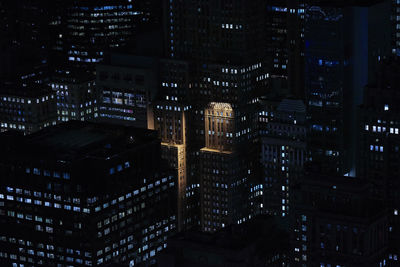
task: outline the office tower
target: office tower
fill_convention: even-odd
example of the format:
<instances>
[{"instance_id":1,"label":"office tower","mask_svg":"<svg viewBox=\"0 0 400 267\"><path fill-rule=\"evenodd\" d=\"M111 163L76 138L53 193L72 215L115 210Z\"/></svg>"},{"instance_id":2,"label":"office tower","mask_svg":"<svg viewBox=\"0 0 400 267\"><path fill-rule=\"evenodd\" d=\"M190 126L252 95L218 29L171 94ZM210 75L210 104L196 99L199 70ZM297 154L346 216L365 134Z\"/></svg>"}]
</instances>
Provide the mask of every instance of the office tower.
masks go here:
<instances>
[{"instance_id":1,"label":"office tower","mask_svg":"<svg viewBox=\"0 0 400 267\"><path fill-rule=\"evenodd\" d=\"M167 58L160 59L160 84L159 93L156 100L153 104L154 115L154 128L159 132L162 142L162 151L163 157L168 161L171 168L175 169L179 178L178 208L179 230L185 230L200 224L199 207L199 182L194 173L198 171L199 162L197 162L190 156L189 152L196 153L191 147L192 143L190 140L192 131L190 123L191 109L191 104L188 100L188 90L191 86L190 79L190 64L185 61L172 60Z\"/></svg>"},{"instance_id":2,"label":"office tower","mask_svg":"<svg viewBox=\"0 0 400 267\"><path fill-rule=\"evenodd\" d=\"M289 248L289 240L287 232L283 231L276 223L272 217L262 216L257 216L252 220L239 225L231 225L212 234L193 231L180 233L168 240L168 248L160 253L157 258L158 266L163 267L168 267L221 266L286 266L288 260Z\"/></svg>"},{"instance_id":3,"label":"office tower","mask_svg":"<svg viewBox=\"0 0 400 267\"><path fill-rule=\"evenodd\" d=\"M154 105L154 128L158 130L159 136L161 140L161 150L162 158L166 160L171 168L175 170L178 180L177 186L178 188L178 226L180 231L185 228L187 224L193 224L190 221L190 216L187 215L187 207L186 198L191 196L187 196L187 172L186 168L187 164L186 155L186 144L187 132L186 115L189 108L181 105L178 103L157 101Z\"/></svg>"},{"instance_id":4,"label":"office tower","mask_svg":"<svg viewBox=\"0 0 400 267\"><path fill-rule=\"evenodd\" d=\"M294 186L294 197L292 201L292 242L293 262L294 266L384 266L384 260L388 243L387 226L388 228L387 214L382 201L374 198L370 193L372 185L364 182L358 178L333 175L332 168L321 163L314 169L307 170L303 178Z\"/></svg>"},{"instance_id":5,"label":"office tower","mask_svg":"<svg viewBox=\"0 0 400 267\"><path fill-rule=\"evenodd\" d=\"M389 234L390 248L389 255L393 255L388 261L394 261L394 255L397 257L400 253L400 220L399 216L400 204L400 196L398 189L400 185L399 180L400 175L398 167L400 163L399 158L400 137L399 133L400 123L399 116L400 112L398 102L400 99L398 76L400 72L400 66L398 60L390 59L381 63L377 77L377 82L366 86L363 104L360 106L359 131L359 153L358 172L361 178L364 178L373 183L376 195L385 201L385 204L389 211Z\"/></svg>"},{"instance_id":6,"label":"office tower","mask_svg":"<svg viewBox=\"0 0 400 267\"><path fill-rule=\"evenodd\" d=\"M255 198L261 194L262 201L259 203L262 213L285 217L290 214L290 202L292 185L302 176L303 170L303 164L305 163L307 154L306 147L306 109L302 100L294 99L284 99L282 100L266 100L262 102L263 107L259 114L258 118L260 142L261 148L260 159L263 170L263 183L257 188L252 189Z\"/></svg>"},{"instance_id":7,"label":"office tower","mask_svg":"<svg viewBox=\"0 0 400 267\"><path fill-rule=\"evenodd\" d=\"M0 88L0 131L3 132L10 130L16 130L28 134L38 131L49 126L55 125L57 121L57 106L55 93L50 88L45 85L38 85L35 87L23 88L25 87L16 88L14 84L3 84Z\"/></svg>"},{"instance_id":8,"label":"office tower","mask_svg":"<svg viewBox=\"0 0 400 267\"><path fill-rule=\"evenodd\" d=\"M268 1L266 20L268 58L268 79L272 86L280 91L285 91L299 98L304 98L304 23L305 1L293 0L276 0L272 1Z\"/></svg>"},{"instance_id":9,"label":"office tower","mask_svg":"<svg viewBox=\"0 0 400 267\"><path fill-rule=\"evenodd\" d=\"M158 69L159 61L155 58L143 56L136 56L128 53L120 52L113 52L100 64L96 68L96 89L99 95L99 120L112 123L130 125L142 128L147 128L148 124L148 110L153 99L155 98L159 84Z\"/></svg>"},{"instance_id":10,"label":"office tower","mask_svg":"<svg viewBox=\"0 0 400 267\"><path fill-rule=\"evenodd\" d=\"M160 145L155 131L105 124L93 124L74 121L53 127L25 137L18 135L3 133L1 140L1 195L0 261L3 266L14 265L54 266L59 265L86 266L123 264L133 266L143 263L150 264L154 263L155 255L166 247L167 237L176 230L176 179L162 168L160 153Z\"/></svg>"},{"instance_id":11,"label":"office tower","mask_svg":"<svg viewBox=\"0 0 400 267\"><path fill-rule=\"evenodd\" d=\"M60 70L55 73L51 80L50 85L57 95L57 119L61 122L65 122L71 120L78 120L83 121L92 120L98 117L98 107L97 102L98 96L96 95L95 82L95 78L90 72L81 72L74 69L70 70Z\"/></svg>"},{"instance_id":12,"label":"office tower","mask_svg":"<svg viewBox=\"0 0 400 267\"><path fill-rule=\"evenodd\" d=\"M31 84L46 84L48 79L47 70L47 66L48 56L47 49L49 45L49 35L47 29L47 11L44 4L37 1L23 0L18 1L7 1L2 3L0 8L2 15L2 23L0 27L0 31L2 35L0 42L0 79L3 81L12 82L25 87Z\"/></svg>"},{"instance_id":13,"label":"office tower","mask_svg":"<svg viewBox=\"0 0 400 267\"><path fill-rule=\"evenodd\" d=\"M356 106L362 102L362 89L368 81L368 72L369 56L368 43L374 39L369 36L368 16L377 6L375 1L357 1L353 2L337 1L310 1L305 10L305 39L306 97L308 108L308 117L309 131L308 140L311 160L317 160L322 159L336 166L336 171L341 174L355 175L356 133L356 120L355 116Z\"/></svg>"},{"instance_id":14,"label":"office tower","mask_svg":"<svg viewBox=\"0 0 400 267\"><path fill-rule=\"evenodd\" d=\"M52 64L54 71L50 84L69 84L68 88L74 88L75 94L66 94L60 90L58 94L67 102L61 104L60 115L61 120L92 120L98 117L97 107L93 107L93 103L97 104L98 96L93 93L93 87L95 80L95 65L103 60L105 51L121 47L127 44L133 37L139 24L143 22L143 14L137 5L130 0L100 1L91 0L87 1L69 0L65 1L58 1L53 11L49 24L49 29L53 42L51 46ZM79 99L71 99L73 95L77 95ZM128 117L116 114L110 114L115 116Z\"/></svg>"},{"instance_id":15,"label":"office tower","mask_svg":"<svg viewBox=\"0 0 400 267\"><path fill-rule=\"evenodd\" d=\"M213 205L222 205L222 201L238 201L247 198L249 192L245 192L251 176L254 162L250 157L256 157L252 139L256 132L252 123L255 119L257 97L265 92L267 81L261 77L266 77L266 63L265 12L265 1L248 1L236 0L231 2L219 1L164 1L164 14L165 50L173 73L184 73L182 81L177 78L172 78L173 88L166 89L171 95L164 95L164 99L173 99L191 108L186 116L188 125L187 142L188 185L204 185L206 188L200 188L200 200L204 201L213 192L224 195L229 191L231 195L218 200L212 205L212 199L207 199L207 207L201 202L202 214L212 217L201 217L203 230L214 231L228 223L242 221L250 216L246 203L242 202L236 207L232 202L223 204L234 208L218 208L218 212L234 212L230 214L216 214L216 209ZM215 135L227 136L225 130L207 129L207 111L218 112L225 112L225 106L233 119L228 138L223 140ZM220 146L208 147L230 139L229 149ZM224 183L213 181L229 174L233 174ZM225 121L225 115L216 115L211 119ZM227 189L240 184L240 189ZM212 216L219 217L214 222ZM235 167L229 170L228 165ZM222 183L225 187L218 187ZM221 216L227 217L220 220Z\"/></svg>"},{"instance_id":16,"label":"office tower","mask_svg":"<svg viewBox=\"0 0 400 267\"><path fill-rule=\"evenodd\" d=\"M235 113L230 104L224 103L211 102L205 110L204 118L206 137L205 147L200 150L201 171L200 187L201 197L200 201L201 205L201 227L203 231L208 231L212 232L229 225L233 223L240 223L248 219L249 206L248 208L247 182L245 176L242 172L240 159L237 151L233 151L234 145L234 140L233 136L236 128L235 121Z\"/></svg>"},{"instance_id":17,"label":"office tower","mask_svg":"<svg viewBox=\"0 0 400 267\"><path fill-rule=\"evenodd\" d=\"M193 114L196 114L193 124L194 141L199 149L204 145L204 123L202 119L204 110L210 102L224 102L243 107L247 103L251 104L265 81L255 78L265 74L263 71L266 54L265 49L266 38L262 33L265 27L263 23L265 14L261 10L264 5L262 1L254 1L250 2L237 0L230 3L225 3L221 1L212 2L188 1L179 1L165 2L165 30L166 52L169 58L181 61L186 61L190 66L189 88L186 101L193 105ZM246 105L247 109L251 109L251 105ZM248 125L242 129L246 128L246 137ZM182 85L178 83L178 88Z\"/></svg>"},{"instance_id":18,"label":"office tower","mask_svg":"<svg viewBox=\"0 0 400 267\"><path fill-rule=\"evenodd\" d=\"M135 9L135 4L129 0L99 1L75 1L69 0L58 3L62 6L61 14L53 27L58 30L58 36L54 36L58 43L63 62L68 63L73 66L87 68L93 70L94 64L102 60L104 51L110 48L122 46L127 43L134 33L135 25L140 22L141 12Z\"/></svg>"}]
</instances>

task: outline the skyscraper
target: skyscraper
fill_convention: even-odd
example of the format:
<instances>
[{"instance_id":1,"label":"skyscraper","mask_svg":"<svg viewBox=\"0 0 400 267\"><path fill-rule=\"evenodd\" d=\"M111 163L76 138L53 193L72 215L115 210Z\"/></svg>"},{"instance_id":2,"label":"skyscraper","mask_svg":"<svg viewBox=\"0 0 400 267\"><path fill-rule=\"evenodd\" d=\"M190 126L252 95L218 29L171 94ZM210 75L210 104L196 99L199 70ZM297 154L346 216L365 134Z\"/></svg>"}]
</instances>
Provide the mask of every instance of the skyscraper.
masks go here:
<instances>
[{"instance_id":1,"label":"skyscraper","mask_svg":"<svg viewBox=\"0 0 400 267\"><path fill-rule=\"evenodd\" d=\"M272 86L281 92L285 91L299 98L304 98L304 27L305 1L301 0L276 0L272 1L268 1L266 20L266 33L268 41L266 45L268 53L268 77Z\"/></svg>"},{"instance_id":2,"label":"skyscraper","mask_svg":"<svg viewBox=\"0 0 400 267\"><path fill-rule=\"evenodd\" d=\"M259 117L258 122L261 148L260 159L263 170L262 174L263 180L261 184L261 188L253 188L253 194L257 195L262 192L261 211L276 216L287 217L290 212L290 201L292 192L293 184L299 180L303 172L303 165L306 161L307 156L306 143L306 109L304 104L301 100L295 99L284 99L280 101L265 101L262 109L259 113Z\"/></svg>"},{"instance_id":3,"label":"skyscraper","mask_svg":"<svg viewBox=\"0 0 400 267\"><path fill-rule=\"evenodd\" d=\"M309 131L308 140L311 160L323 159L335 166L338 173L343 174L355 175L355 164L356 120L355 116L356 106L362 102L362 89L368 81L368 72L369 56L368 45L374 34L368 29L369 22L368 15L376 7L377 1L356 1L352 2L340 1L310 1L305 10L305 39L306 99L308 107L308 117ZM377 51L379 45L374 45L373 51Z\"/></svg>"},{"instance_id":4,"label":"skyscraper","mask_svg":"<svg viewBox=\"0 0 400 267\"><path fill-rule=\"evenodd\" d=\"M136 24L140 23L142 13L137 10L135 4L130 0L96 1L84 1L69 0L58 3L62 6L62 10L58 10L60 19L54 27L59 31L54 37L60 45L56 46L61 50L61 59L64 64L68 62L72 66L93 68L95 63L99 62L103 59L104 52L110 48L122 46L128 42L133 35Z\"/></svg>"},{"instance_id":5,"label":"skyscraper","mask_svg":"<svg viewBox=\"0 0 400 267\"><path fill-rule=\"evenodd\" d=\"M400 196L398 189L400 185L399 180L400 174L397 166L400 164L399 158L400 148L400 126L399 115L400 85L398 81L398 74L400 70L398 59L389 59L381 63L377 77L377 82L369 84L365 89L364 101L359 110L360 117L359 122L359 137L360 141L358 159L358 172L361 177L371 182L374 186L374 192L380 199L384 200L385 204L389 211L389 228L388 226L390 246L389 255L396 255L396 259L400 252L399 242L400 238ZM390 262L394 261L394 257L386 259Z\"/></svg>"},{"instance_id":6,"label":"skyscraper","mask_svg":"<svg viewBox=\"0 0 400 267\"><path fill-rule=\"evenodd\" d=\"M233 206L232 212L237 214L224 214L235 219L226 221L203 220L203 230L212 231L224 226L228 222L237 222L250 217L244 203L236 207L231 200L247 199L249 178L253 175L251 157L257 157L251 140L255 134L255 128L253 124L256 114L257 97L266 91L266 48L265 24L266 6L264 1L183 1L172 1L164 1L165 39L166 52L169 59L170 72L186 74L176 76L174 81L170 81L167 86L172 82L173 87L160 91L171 93L163 96L171 102L177 101L190 108L186 117L188 125L187 139L187 161L191 163L188 169L188 186L199 184L206 187L200 189L203 208L208 195L213 192L224 195L228 190L232 195L224 205ZM207 199L211 206L207 207L208 216L217 216L215 205L221 205L220 200ZM214 180L234 171L227 182ZM232 188L242 182L240 191ZM216 161L218 166L211 167ZM184 77L183 81L177 77ZM230 169L229 164L235 168ZM221 182L224 187L220 187Z\"/></svg>"}]
</instances>

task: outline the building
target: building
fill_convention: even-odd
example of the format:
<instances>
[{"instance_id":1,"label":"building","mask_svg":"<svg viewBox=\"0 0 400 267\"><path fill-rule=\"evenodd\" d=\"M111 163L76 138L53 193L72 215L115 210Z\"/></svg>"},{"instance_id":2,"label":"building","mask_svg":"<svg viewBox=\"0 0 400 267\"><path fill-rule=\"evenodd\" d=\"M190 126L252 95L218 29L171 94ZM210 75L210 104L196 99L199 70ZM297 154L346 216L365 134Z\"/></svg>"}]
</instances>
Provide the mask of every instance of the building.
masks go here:
<instances>
[{"instance_id":1,"label":"building","mask_svg":"<svg viewBox=\"0 0 400 267\"><path fill-rule=\"evenodd\" d=\"M390 11L391 31L391 40L392 54L398 56L400 55L400 24L399 20L400 12L400 2L396 0L393 0L389 1L385 1L392 5L390 7Z\"/></svg>"},{"instance_id":2,"label":"building","mask_svg":"<svg viewBox=\"0 0 400 267\"><path fill-rule=\"evenodd\" d=\"M96 87L99 97L99 121L126 125L130 125L142 128L148 128L148 121L150 105L157 94L159 84L158 69L159 62L156 58L141 56L136 56L126 53L119 53L115 52L110 54L103 62L96 67Z\"/></svg>"},{"instance_id":3,"label":"building","mask_svg":"<svg viewBox=\"0 0 400 267\"><path fill-rule=\"evenodd\" d=\"M1 137L1 158L0 163L1 191L0 196L1 206L0 261L3 266L12 264L16 265L55 266L59 265L80 266L91 266L123 264L133 266L140 264L149 265L153 263L158 252L166 248L167 237L176 231L176 178L162 167L160 155L160 144L155 131L120 126L71 121L25 137L11 133L4 133Z\"/></svg>"},{"instance_id":4,"label":"building","mask_svg":"<svg viewBox=\"0 0 400 267\"><path fill-rule=\"evenodd\" d=\"M49 36L47 29L49 13L46 5L41 2L26 0L21 0L17 1L8 1L1 4L0 9L2 16L0 31L2 37L0 41L0 80L10 82L20 82L24 84L32 84L36 83L45 84L48 79L48 46L50 45Z\"/></svg>"},{"instance_id":5,"label":"building","mask_svg":"<svg viewBox=\"0 0 400 267\"><path fill-rule=\"evenodd\" d=\"M394 260L400 255L400 220L399 216L400 204L400 195L398 191L400 174L397 167L400 162L399 158L400 138L399 127L400 129L400 122L399 118L400 110L397 103L400 98L400 85L397 78L400 71L400 66L397 59L384 60L380 66L376 81L366 86L365 91L363 104L359 107L359 137L358 172L360 176L373 184L375 194L381 198L384 202L389 211L389 234L390 248L389 255L386 259L395 266Z\"/></svg>"},{"instance_id":6,"label":"building","mask_svg":"<svg viewBox=\"0 0 400 267\"><path fill-rule=\"evenodd\" d=\"M70 0L59 2L60 8L58 18L54 20L54 31L58 34L53 38L57 40L56 48L60 55L60 63L72 65L74 67L94 69L95 63L102 61L105 50L125 45L132 37L135 32L136 25L142 21L142 12L139 11L134 3L129 0L99 1L77 1Z\"/></svg>"},{"instance_id":7,"label":"building","mask_svg":"<svg viewBox=\"0 0 400 267\"><path fill-rule=\"evenodd\" d=\"M286 266L288 260L289 246L288 234L280 228L271 217L258 216L245 223L238 225L232 225L213 233L203 233L195 231L180 233L168 241L168 248L158 255L158 266L163 267L175 267L186 266L190 267L201 266L232 266L236 267L263 266Z\"/></svg>"},{"instance_id":8,"label":"building","mask_svg":"<svg viewBox=\"0 0 400 267\"><path fill-rule=\"evenodd\" d=\"M306 109L302 100L294 99L284 99L280 101L263 101L263 107L258 119L261 150L260 159L263 170L263 182L257 187L251 189L255 200L261 195L262 200L257 203L260 207L261 212L277 216L287 217L289 210L292 185L302 176L303 170L303 165L307 159L306 140Z\"/></svg>"},{"instance_id":9,"label":"building","mask_svg":"<svg viewBox=\"0 0 400 267\"><path fill-rule=\"evenodd\" d=\"M248 208L247 182L240 168L238 154L234 149L235 119L235 114L231 104L212 102L204 112L204 118L206 137L205 147L200 150L200 170L201 174L200 179L201 227L203 231L213 232L234 223L240 223L249 219Z\"/></svg>"},{"instance_id":10,"label":"building","mask_svg":"<svg viewBox=\"0 0 400 267\"><path fill-rule=\"evenodd\" d=\"M55 73L51 80L50 85L52 89L56 92L57 98L57 121L64 122L71 120L87 121L96 119L99 115L98 110L98 100L99 98L95 86L95 78L91 73L85 72L80 72L75 69L70 70L60 70Z\"/></svg>"},{"instance_id":11,"label":"building","mask_svg":"<svg viewBox=\"0 0 400 267\"><path fill-rule=\"evenodd\" d=\"M383 203L370 194L372 186L361 179L357 178L332 175L334 166L320 164L314 169L307 170L303 178L294 187L294 196L291 200L292 206L292 255L293 266L385 266L385 260L388 244L388 222L387 213Z\"/></svg>"},{"instance_id":12,"label":"building","mask_svg":"<svg viewBox=\"0 0 400 267\"><path fill-rule=\"evenodd\" d=\"M57 123L57 110L56 95L49 87L41 85L21 88L16 84L3 84L0 89L0 131L3 132L10 130L14 130L29 134L54 125Z\"/></svg>"},{"instance_id":13,"label":"building","mask_svg":"<svg viewBox=\"0 0 400 267\"><path fill-rule=\"evenodd\" d=\"M374 41L374 33L370 28L369 14L373 14L375 8L380 9L379 1L311 1L306 5L305 14L305 41L306 101L308 108L308 124L309 128L308 141L308 146L310 153L309 160L326 160L336 167L337 173L355 176L355 163L356 147L352 144L356 143L356 108L362 101L363 88L368 82L369 65L376 64L376 59L370 53L378 53L379 47L377 43L372 44L372 48L369 52L369 43Z\"/></svg>"},{"instance_id":14,"label":"building","mask_svg":"<svg viewBox=\"0 0 400 267\"><path fill-rule=\"evenodd\" d=\"M161 140L161 150L162 158L166 160L171 168L175 170L178 178L178 215L179 231L189 227L190 225L197 224L197 220L193 222L192 208L190 203L196 200L189 201L198 195L194 196L192 191L196 188L188 187L187 176L187 123L186 118L189 107L170 101L164 100L166 101L157 101L154 105L154 128L158 130L159 137ZM196 204L194 208L198 208Z\"/></svg>"},{"instance_id":15,"label":"building","mask_svg":"<svg viewBox=\"0 0 400 267\"><path fill-rule=\"evenodd\" d=\"M285 91L299 98L304 98L304 25L305 1L300 0L274 0L268 2L266 20L267 18L266 33L268 40L267 44L268 54L268 79L273 87L277 88L281 91Z\"/></svg>"},{"instance_id":16,"label":"building","mask_svg":"<svg viewBox=\"0 0 400 267\"><path fill-rule=\"evenodd\" d=\"M252 166L256 160L255 146L252 139L257 133L253 123L257 114L256 109L257 97L265 93L267 83L266 62L267 52L265 48L267 43L265 32L266 1L248 1L236 0L231 2L221 1L196 1L164 1L164 34L166 59L161 70L161 82L160 99L171 101L169 106L175 106L172 102L191 107L186 114L187 128L187 185L188 191L200 186L199 195L201 214L198 218L203 230L214 231L227 223L238 222L250 217L249 209L245 208L247 202L239 201L249 198L244 188L251 188L247 184L255 173ZM214 107L218 109L220 105L229 107L233 121L229 132L208 128L207 116L206 112ZM236 214L229 214L230 219L222 219L222 214L213 214L212 199L207 199L215 189L219 193L224 194L229 191L236 192L226 200L219 199L215 204L221 205L222 201L233 201L240 206L228 202L224 204L235 208L229 209ZM212 181L225 172L227 176L232 171L236 172L223 184L228 187L216 189ZM244 181L240 190L227 190L239 181ZM225 120L225 115L215 115L214 120ZM219 212L227 213L228 209L219 207ZM235 170L226 165L223 161L228 161ZM205 220L205 214L212 217ZM212 216L220 218L213 221ZM230 137L223 137L228 133ZM204 184L208 188L201 188ZM232 143L219 143L228 141Z\"/></svg>"}]
</instances>

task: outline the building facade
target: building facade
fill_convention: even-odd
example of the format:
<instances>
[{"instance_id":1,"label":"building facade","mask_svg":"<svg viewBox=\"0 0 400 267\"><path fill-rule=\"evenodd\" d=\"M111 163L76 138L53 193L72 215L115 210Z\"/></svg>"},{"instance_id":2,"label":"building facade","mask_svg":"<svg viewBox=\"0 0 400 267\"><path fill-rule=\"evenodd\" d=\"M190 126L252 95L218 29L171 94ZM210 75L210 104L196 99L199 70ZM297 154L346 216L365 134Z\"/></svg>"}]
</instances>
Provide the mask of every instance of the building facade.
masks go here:
<instances>
[{"instance_id":1,"label":"building facade","mask_svg":"<svg viewBox=\"0 0 400 267\"><path fill-rule=\"evenodd\" d=\"M261 195L262 201L259 203L261 212L276 216L287 217L289 214L292 184L299 180L303 172L303 165L306 161L307 157L306 142L306 109L304 104L301 100L293 99L284 99L281 101L267 101L263 103L263 108L260 112L258 121L259 125L260 142L261 148L260 159L263 171L263 182L256 188L252 189L255 199Z\"/></svg>"},{"instance_id":2,"label":"building facade","mask_svg":"<svg viewBox=\"0 0 400 267\"><path fill-rule=\"evenodd\" d=\"M397 258L400 253L399 241L400 239L400 221L399 217L400 203L400 196L397 189L400 186L399 181L400 174L397 167L399 163L400 132L399 110L397 102L400 98L398 81L397 77L400 70L398 60L393 59L384 61L380 66L376 81L378 82L366 85L363 104L359 107L359 137L358 172L361 177L369 181L374 185L375 193L385 204L389 211L389 225L388 229L390 245L390 249L388 254L386 260L395 266Z\"/></svg>"},{"instance_id":3,"label":"building facade","mask_svg":"<svg viewBox=\"0 0 400 267\"><path fill-rule=\"evenodd\" d=\"M292 262L294 266L386 266L385 258L388 245L388 217L383 203L369 193L372 186L358 178L338 176L334 176L326 172L331 168L322 164L315 169L308 170L302 180L294 186L294 197L292 201Z\"/></svg>"},{"instance_id":4,"label":"building facade","mask_svg":"<svg viewBox=\"0 0 400 267\"><path fill-rule=\"evenodd\" d=\"M149 123L148 121L150 105L155 97L158 90L159 83L158 72L158 60L154 58L130 55L125 53L111 53L105 61L97 66L96 88L99 99L99 120L117 124L130 125L142 128L147 128Z\"/></svg>"},{"instance_id":5,"label":"building facade","mask_svg":"<svg viewBox=\"0 0 400 267\"><path fill-rule=\"evenodd\" d=\"M10 130L14 130L19 131L25 134L29 134L40 130L50 126L54 126L57 122L57 105L56 94L49 88L44 87L26 88L15 88L16 84L13 84L2 87L0 90L0 131L3 132Z\"/></svg>"},{"instance_id":6,"label":"building facade","mask_svg":"<svg viewBox=\"0 0 400 267\"><path fill-rule=\"evenodd\" d=\"M167 237L176 231L177 226L176 209L176 179L161 167L160 144L154 131L126 127L84 123L75 121L56 126L26 137L10 134L2 136L1 175L1 229L0 262L4 265L65 266L95 266L123 264L127 266L148 265L153 263L158 252L166 248Z\"/></svg>"}]
</instances>

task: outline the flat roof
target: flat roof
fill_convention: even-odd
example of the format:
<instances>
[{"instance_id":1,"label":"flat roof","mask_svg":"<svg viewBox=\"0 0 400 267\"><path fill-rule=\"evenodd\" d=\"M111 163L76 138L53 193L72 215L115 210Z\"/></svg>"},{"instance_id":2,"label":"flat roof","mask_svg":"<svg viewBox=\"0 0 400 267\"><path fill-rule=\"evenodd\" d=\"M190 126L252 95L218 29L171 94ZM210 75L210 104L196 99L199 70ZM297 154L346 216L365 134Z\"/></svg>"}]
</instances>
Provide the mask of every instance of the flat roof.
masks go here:
<instances>
[{"instance_id":1,"label":"flat roof","mask_svg":"<svg viewBox=\"0 0 400 267\"><path fill-rule=\"evenodd\" d=\"M74 161L75 160L89 156L104 157L108 155L115 155L132 148L138 146L158 140L156 132L151 130L102 123L98 123L75 121L70 121L40 131L26 136L18 136L7 133L0 134L0 144L11 148L15 155L30 158L38 157L47 159L54 158Z\"/></svg>"}]
</instances>

